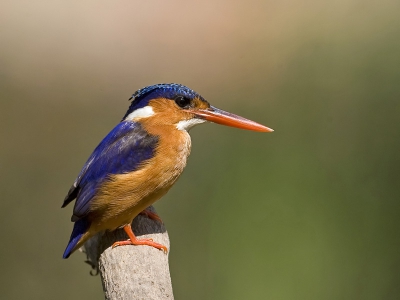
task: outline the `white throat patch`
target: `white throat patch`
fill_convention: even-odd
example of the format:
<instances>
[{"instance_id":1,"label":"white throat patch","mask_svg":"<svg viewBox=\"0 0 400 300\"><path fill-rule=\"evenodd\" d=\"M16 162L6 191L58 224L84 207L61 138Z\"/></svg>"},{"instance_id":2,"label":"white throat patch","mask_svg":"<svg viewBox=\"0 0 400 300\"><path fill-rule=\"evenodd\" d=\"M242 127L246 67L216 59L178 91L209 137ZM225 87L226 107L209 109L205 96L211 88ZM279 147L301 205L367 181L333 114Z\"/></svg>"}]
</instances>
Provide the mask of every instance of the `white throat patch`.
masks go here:
<instances>
[{"instance_id":1,"label":"white throat patch","mask_svg":"<svg viewBox=\"0 0 400 300\"><path fill-rule=\"evenodd\" d=\"M206 120L197 118L193 118L193 119L179 121L176 125L176 128L179 130L185 130L187 131L194 126L202 123L206 122Z\"/></svg>"},{"instance_id":2,"label":"white throat patch","mask_svg":"<svg viewBox=\"0 0 400 300\"><path fill-rule=\"evenodd\" d=\"M155 114L151 106L147 106L137 109L128 115L125 119L125 120L132 121L136 121L142 118L144 118L152 116Z\"/></svg>"}]
</instances>

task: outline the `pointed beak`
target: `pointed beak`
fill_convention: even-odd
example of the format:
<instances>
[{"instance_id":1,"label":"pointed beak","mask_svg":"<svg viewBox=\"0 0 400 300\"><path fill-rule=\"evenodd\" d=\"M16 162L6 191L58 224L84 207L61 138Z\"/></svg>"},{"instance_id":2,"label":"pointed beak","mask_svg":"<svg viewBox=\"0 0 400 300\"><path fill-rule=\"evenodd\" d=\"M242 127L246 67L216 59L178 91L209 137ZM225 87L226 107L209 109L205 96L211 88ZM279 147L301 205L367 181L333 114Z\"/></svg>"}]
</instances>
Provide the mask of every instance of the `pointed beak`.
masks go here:
<instances>
[{"instance_id":1,"label":"pointed beak","mask_svg":"<svg viewBox=\"0 0 400 300\"><path fill-rule=\"evenodd\" d=\"M208 107L210 108L204 109L193 110L187 111L198 117L206 120L212 122L228 126L249 130L261 132L273 132L274 130L258 123L228 112L222 110L212 106Z\"/></svg>"}]
</instances>

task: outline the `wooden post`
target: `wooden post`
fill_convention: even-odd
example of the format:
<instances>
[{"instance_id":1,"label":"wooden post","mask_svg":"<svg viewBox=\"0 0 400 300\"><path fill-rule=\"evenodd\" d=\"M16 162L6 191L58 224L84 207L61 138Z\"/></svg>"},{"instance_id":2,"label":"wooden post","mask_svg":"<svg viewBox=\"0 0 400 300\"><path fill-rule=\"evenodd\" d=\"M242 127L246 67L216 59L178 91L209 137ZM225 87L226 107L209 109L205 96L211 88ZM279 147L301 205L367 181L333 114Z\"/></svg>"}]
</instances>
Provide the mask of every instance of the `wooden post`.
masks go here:
<instances>
[{"instance_id":1,"label":"wooden post","mask_svg":"<svg viewBox=\"0 0 400 300\"><path fill-rule=\"evenodd\" d=\"M100 234L90 239L84 246L84 251L87 255L89 263L100 272L104 292L106 300L139 299L174 299L173 294L168 262L168 255L161 250L148 246L136 246L130 245L117 247L112 250L111 246L115 241L126 240L128 237L121 228L113 232L108 232ZM151 238L156 242L165 245L169 251L170 247L169 237L164 225L157 221L152 220L144 216L138 215L132 223L132 228L135 234L139 238ZM154 211L154 208L150 207L149 210Z\"/></svg>"}]
</instances>

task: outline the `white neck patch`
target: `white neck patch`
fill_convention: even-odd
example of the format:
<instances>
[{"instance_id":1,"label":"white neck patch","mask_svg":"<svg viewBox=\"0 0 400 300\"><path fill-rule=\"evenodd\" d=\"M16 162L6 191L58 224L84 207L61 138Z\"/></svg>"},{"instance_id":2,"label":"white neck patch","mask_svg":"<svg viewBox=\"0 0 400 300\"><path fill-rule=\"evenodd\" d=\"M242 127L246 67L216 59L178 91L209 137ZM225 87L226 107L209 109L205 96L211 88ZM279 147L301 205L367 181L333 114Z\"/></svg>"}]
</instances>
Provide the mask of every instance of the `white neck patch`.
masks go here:
<instances>
[{"instance_id":1,"label":"white neck patch","mask_svg":"<svg viewBox=\"0 0 400 300\"><path fill-rule=\"evenodd\" d=\"M202 123L206 122L206 120L197 118L193 118L193 119L179 121L176 125L176 128L179 130L185 130L187 131L194 126Z\"/></svg>"},{"instance_id":2,"label":"white neck patch","mask_svg":"<svg viewBox=\"0 0 400 300\"><path fill-rule=\"evenodd\" d=\"M147 106L137 109L128 115L125 119L126 120L130 121L134 121L138 120L142 118L146 118L154 115L155 114L151 106Z\"/></svg>"}]
</instances>

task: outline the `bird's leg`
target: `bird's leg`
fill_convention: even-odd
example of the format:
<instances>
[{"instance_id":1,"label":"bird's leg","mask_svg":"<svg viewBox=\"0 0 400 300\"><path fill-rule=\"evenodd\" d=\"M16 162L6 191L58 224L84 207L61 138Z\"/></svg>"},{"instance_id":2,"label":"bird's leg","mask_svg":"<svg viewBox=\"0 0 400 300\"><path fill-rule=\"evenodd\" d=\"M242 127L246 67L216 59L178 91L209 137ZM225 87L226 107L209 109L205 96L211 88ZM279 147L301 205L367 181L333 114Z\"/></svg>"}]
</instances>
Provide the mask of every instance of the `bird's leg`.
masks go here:
<instances>
[{"instance_id":1,"label":"bird's leg","mask_svg":"<svg viewBox=\"0 0 400 300\"><path fill-rule=\"evenodd\" d=\"M155 221L157 221L161 223L163 223L162 219L159 216L159 215L147 209L144 210L138 214L143 215Z\"/></svg>"},{"instance_id":2,"label":"bird's leg","mask_svg":"<svg viewBox=\"0 0 400 300\"><path fill-rule=\"evenodd\" d=\"M125 241L120 241L116 242L112 245L112 249L113 248L124 245L147 245L162 250L166 253L168 252L166 246L156 243L151 239L137 239L131 228L131 224L129 224L124 226L124 231L126 232L130 239L129 239Z\"/></svg>"}]
</instances>

